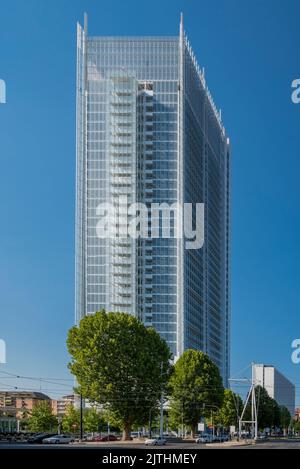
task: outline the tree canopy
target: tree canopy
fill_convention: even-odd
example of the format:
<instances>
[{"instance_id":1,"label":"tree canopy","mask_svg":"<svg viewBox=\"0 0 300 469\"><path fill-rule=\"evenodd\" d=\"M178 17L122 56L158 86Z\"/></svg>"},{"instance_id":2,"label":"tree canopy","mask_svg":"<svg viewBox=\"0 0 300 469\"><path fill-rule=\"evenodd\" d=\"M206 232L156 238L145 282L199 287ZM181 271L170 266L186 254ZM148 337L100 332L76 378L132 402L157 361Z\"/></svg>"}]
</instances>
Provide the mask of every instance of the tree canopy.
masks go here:
<instances>
[{"instance_id":1,"label":"tree canopy","mask_svg":"<svg viewBox=\"0 0 300 469\"><path fill-rule=\"evenodd\" d=\"M67 342L68 350L72 358L69 368L76 378L79 385L77 391L91 402L101 404L111 412L122 427L124 439L129 439L132 424L144 425L148 422L150 409L157 406L161 392L166 386L171 368L170 363L171 355L166 343L153 328L147 328L134 316L122 313L107 313L103 310L92 315L85 316L78 325L69 330Z\"/></svg>"},{"instance_id":2,"label":"tree canopy","mask_svg":"<svg viewBox=\"0 0 300 469\"><path fill-rule=\"evenodd\" d=\"M105 423L103 416L96 408L92 407L83 409L83 426L84 432L91 432L91 433L99 431L100 427L103 427ZM71 403L67 408L65 414L62 419L62 428L64 432L71 433L78 433L80 428L80 409L75 408Z\"/></svg>"},{"instance_id":3,"label":"tree canopy","mask_svg":"<svg viewBox=\"0 0 300 469\"><path fill-rule=\"evenodd\" d=\"M34 432L57 431L57 418L53 415L50 403L47 401L41 401L35 405L32 410L30 417L28 421L28 426L29 430Z\"/></svg>"},{"instance_id":4,"label":"tree canopy","mask_svg":"<svg viewBox=\"0 0 300 469\"><path fill-rule=\"evenodd\" d=\"M259 429L262 429L280 426L280 410L279 406L275 400L270 397L266 389L261 386L256 386L255 391L257 409L258 425ZM251 419L251 405L249 401L249 403L244 417L247 421Z\"/></svg>"},{"instance_id":5,"label":"tree canopy","mask_svg":"<svg viewBox=\"0 0 300 469\"><path fill-rule=\"evenodd\" d=\"M87 432L91 432L91 433L99 431L99 429L103 427L106 423L103 417L99 411L96 408L92 407L93 408L86 409L84 413L84 431Z\"/></svg>"},{"instance_id":6,"label":"tree canopy","mask_svg":"<svg viewBox=\"0 0 300 469\"><path fill-rule=\"evenodd\" d=\"M221 407L219 412L217 416L217 422L223 426L227 428L232 425L237 426L239 417L241 415L243 408L243 402L240 396L236 394L230 389L224 389L224 399Z\"/></svg>"},{"instance_id":7,"label":"tree canopy","mask_svg":"<svg viewBox=\"0 0 300 469\"><path fill-rule=\"evenodd\" d=\"M66 409L66 411L62 419L62 429L64 432L71 433L76 433L79 431L80 427L80 410L75 408L73 404L69 404Z\"/></svg>"},{"instance_id":8,"label":"tree canopy","mask_svg":"<svg viewBox=\"0 0 300 469\"><path fill-rule=\"evenodd\" d=\"M194 435L198 423L203 416L210 414L211 410L216 411L222 406L224 390L218 367L212 361L205 353L194 350L186 350L178 360L174 366L174 371L170 379L170 415L172 423L179 425L183 424L189 426Z\"/></svg>"},{"instance_id":9,"label":"tree canopy","mask_svg":"<svg viewBox=\"0 0 300 469\"><path fill-rule=\"evenodd\" d=\"M280 406L280 425L282 429L286 429L290 426L291 422L291 415L288 409L284 406Z\"/></svg>"}]
</instances>

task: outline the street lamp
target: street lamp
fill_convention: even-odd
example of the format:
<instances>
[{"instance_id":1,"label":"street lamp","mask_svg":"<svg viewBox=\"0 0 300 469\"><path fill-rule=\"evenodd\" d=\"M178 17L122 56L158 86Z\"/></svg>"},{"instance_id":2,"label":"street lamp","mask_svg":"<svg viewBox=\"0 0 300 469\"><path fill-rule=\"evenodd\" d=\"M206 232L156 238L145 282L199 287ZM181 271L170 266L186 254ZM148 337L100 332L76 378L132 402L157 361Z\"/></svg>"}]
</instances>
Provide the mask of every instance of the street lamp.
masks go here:
<instances>
[{"instance_id":1,"label":"street lamp","mask_svg":"<svg viewBox=\"0 0 300 469\"><path fill-rule=\"evenodd\" d=\"M221 409L217 406L212 404L205 404L204 402L203 406L203 410L205 410L205 408L210 408L211 410L211 422L213 433L213 438L215 435L215 428L213 420L213 416L214 410L212 409L216 409L216 411L220 410Z\"/></svg>"},{"instance_id":2,"label":"street lamp","mask_svg":"<svg viewBox=\"0 0 300 469\"><path fill-rule=\"evenodd\" d=\"M83 436L83 397L81 392L80 397L80 439L82 442Z\"/></svg>"},{"instance_id":3,"label":"street lamp","mask_svg":"<svg viewBox=\"0 0 300 469\"><path fill-rule=\"evenodd\" d=\"M59 415L57 419L58 423L58 435L60 435L61 431L61 429L62 417L60 416Z\"/></svg>"}]
</instances>

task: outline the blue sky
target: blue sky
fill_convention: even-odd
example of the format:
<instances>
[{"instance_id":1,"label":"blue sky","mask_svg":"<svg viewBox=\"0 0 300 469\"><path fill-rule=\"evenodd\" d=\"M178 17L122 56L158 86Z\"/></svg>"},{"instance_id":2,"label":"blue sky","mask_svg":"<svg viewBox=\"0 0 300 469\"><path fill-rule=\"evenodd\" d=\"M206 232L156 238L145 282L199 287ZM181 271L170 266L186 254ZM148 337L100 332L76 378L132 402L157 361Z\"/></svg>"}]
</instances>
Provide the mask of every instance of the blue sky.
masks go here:
<instances>
[{"instance_id":1,"label":"blue sky","mask_svg":"<svg viewBox=\"0 0 300 469\"><path fill-rule=\"evenodd\" d=\"M1 216L0 245L0 337L7 342L7 365L0 365L0 370L30 376L68 378L65 342L66 333L74 318L74 229L76 20L82 20L84 10L88 12L90 35L173 35L178 33L180 11L184 12L185 28L201 66L205 67L207 80L217 105L222 108L224 122L232 144L232 375L238 375L251 361L272 363L294 381L298 388L297 402L300 407L300 367L291 363L291 341L300 336L299 255L299 231L300 225L299 142L300 106L291 103L291 81L300 77L298 45L300 41L299 21L300 7L298 0L238 0L142 1L34 0L0 0L0 77L7 83L7 105L0 105L0 194ZM55 395L66 393L71 383L64 386L28 381L27 387L38 387ZM1 374L0 382L16 386L22 381Z\"/></svg>"}]
</instances>

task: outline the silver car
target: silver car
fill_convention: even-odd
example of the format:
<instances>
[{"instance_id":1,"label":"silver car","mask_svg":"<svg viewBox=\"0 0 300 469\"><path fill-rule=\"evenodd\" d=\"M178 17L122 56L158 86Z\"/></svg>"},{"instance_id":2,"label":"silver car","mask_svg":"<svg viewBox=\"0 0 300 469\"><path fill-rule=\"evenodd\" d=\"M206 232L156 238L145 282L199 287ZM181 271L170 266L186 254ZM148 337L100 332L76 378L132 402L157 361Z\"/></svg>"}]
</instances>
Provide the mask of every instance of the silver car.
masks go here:
<instances>
[{"instance_id":1,"label":"silver car","mask_svg":"<svg viewBox=\"0 0 300 469\"><path fill-rule=\"evenodd\" d=\"M74 438L70 436L66 435L55 435L48 438L43 439L42 442L44 444L68 444L72 442L74 442Z\"/></svg>"},{"instance_id":2,"label":"silver car","mask_svg":"<svg viewBox=\"0 0 300 469\"><path fill-rule=\"evenodd\" d=\"M164 445L166 444L166 440L163 438L157 437L159 438L154 438L148 439L145 441L145 445L147 446L151 445L152 446Z\"/></svg>"}]
</instances>

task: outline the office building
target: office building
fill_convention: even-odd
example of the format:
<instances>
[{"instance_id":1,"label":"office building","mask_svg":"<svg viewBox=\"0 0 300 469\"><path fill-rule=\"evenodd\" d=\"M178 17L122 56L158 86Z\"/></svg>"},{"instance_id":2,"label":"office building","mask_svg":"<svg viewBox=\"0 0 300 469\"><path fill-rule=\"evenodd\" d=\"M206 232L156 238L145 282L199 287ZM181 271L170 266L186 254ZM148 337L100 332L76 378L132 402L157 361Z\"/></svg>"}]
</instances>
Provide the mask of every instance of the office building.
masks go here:
<instances>
[{"instance_id":1,"label":"office building","mask_svg":"<svg viewBox=\"0 0 300 469\"><path fill-rule=\"evenodd\" d=\"M275 399L279 406L285 406L288 410L293 418L295 414L295 386L283 375L273 366L269 365L259 364L254 364L253 367L253 377L256 385L259 385L265 388L271 398Z\"/></svg>"},{"instance_id":2,"label":"office building","mask_svg":"<svg viewBox=\"0 0 300 469\"><path fill-rule=\"evenodd\" d=\"M183 28L181 17L179 36L147 37L105 37L88 35L87 18L83 28L78 24L77 37L77 172L76 195L76 324L86 314L91 314L103 308L132 314L139 318L148 326L153 326L167 342L175 358L181 355L185 349L191 348L207 352L218 366L226 384L229 375L230 343L230 147L221 118L208 89L203 71L199 66ZM97 231L99 219L99 204L120 204L120 197L127 207L134 203L141 203L149 207L153 204L204 204L204 246L198 249L187 249L184 237L141 237L137 239L128 236L100 238Z\"/></svg>"}]
</instances>

